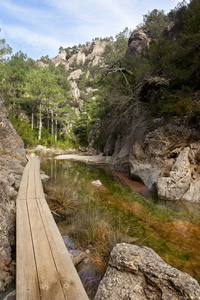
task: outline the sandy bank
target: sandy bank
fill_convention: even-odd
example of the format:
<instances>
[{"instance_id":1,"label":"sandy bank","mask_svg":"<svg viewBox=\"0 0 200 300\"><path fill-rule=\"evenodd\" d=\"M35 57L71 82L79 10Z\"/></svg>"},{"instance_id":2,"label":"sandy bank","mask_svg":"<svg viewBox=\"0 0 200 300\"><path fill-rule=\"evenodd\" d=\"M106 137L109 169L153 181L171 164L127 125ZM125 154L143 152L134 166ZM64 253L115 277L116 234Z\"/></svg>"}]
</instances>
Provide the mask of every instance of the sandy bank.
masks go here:
<instances>
[{"instance_id":1,"label":"sandy bank","mask_svg":"<svg viewBox=\"0 0 200 300\"><path fill-rule=\"evenodd\" d=\"M59 155L54 158L59 160L63 159L67 159L71 160L80 161L88 163L99 164L109 164L110 162L111 156L101 156L103 155L89 156L79 155L73 154L75 155Z\"/></svg>"}]
</instances>

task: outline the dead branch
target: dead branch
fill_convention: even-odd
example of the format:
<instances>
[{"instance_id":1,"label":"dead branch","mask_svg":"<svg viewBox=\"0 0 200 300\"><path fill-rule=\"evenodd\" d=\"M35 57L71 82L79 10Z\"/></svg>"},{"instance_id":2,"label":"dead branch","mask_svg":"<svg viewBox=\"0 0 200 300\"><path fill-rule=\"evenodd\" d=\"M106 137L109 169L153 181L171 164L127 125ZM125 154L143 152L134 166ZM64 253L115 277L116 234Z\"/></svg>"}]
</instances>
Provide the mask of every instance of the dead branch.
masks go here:
<instances>
[{"instance_id":1,"label":"dead branch","mask_svg":"<svg viewBox=\"0 0 200 300\"><path fill-rule=\"evenodd\" d=\"M100 82L107 76L114 73L120 72L124 74L127 74L132 76L133 74L131 71L123 67L119 67L121 68L116 68L108 69L99 81L98 83Z\"/></svg>"}]
</instances>

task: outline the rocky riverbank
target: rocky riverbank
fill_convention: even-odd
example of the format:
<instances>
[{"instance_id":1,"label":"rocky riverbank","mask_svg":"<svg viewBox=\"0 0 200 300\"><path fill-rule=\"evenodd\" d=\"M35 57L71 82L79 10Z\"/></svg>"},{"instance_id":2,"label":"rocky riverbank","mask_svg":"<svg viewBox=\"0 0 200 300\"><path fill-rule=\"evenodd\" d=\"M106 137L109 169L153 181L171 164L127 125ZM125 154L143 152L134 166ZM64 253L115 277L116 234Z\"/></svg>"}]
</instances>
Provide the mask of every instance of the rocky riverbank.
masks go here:
<instances>
[{"instance_id":1,"label":"rocky riverbank","mask_svg":"<svg viewBox=\"0 0 200 300\"><path fill-rule=\"evenodd\" d=\"M0 96L0 171L0 220L0 295L7 285L14 279L15 271L15 265L12 258L12 249L14 249L15 241L15 200L19 186L23 170L26 163L25 153L22 140L17 134L8 117L8 115L2 98Z\"/></svg>"},{"instance_id":2,"label":"rocky riverbank","mask_svg":"<svg viewBox=\"0 0 200 300\"><path fill-rule=\"evenodd\" d=\"M199 126L191 124L187 118L173 118L168 122L162 118L151 121L151 126L143 119L137 127L133 121L129 132L123 135L119 135L114 145L108 141L105 148L105 154L109 152L109 149L114 148L110 162L114 167L127 173L134 179L138 180L145 184L151 190L156 191L158 195L161 199L172 200L185 200L193 202L200 202L200 135Z\"/></svg>"}]
</instances>

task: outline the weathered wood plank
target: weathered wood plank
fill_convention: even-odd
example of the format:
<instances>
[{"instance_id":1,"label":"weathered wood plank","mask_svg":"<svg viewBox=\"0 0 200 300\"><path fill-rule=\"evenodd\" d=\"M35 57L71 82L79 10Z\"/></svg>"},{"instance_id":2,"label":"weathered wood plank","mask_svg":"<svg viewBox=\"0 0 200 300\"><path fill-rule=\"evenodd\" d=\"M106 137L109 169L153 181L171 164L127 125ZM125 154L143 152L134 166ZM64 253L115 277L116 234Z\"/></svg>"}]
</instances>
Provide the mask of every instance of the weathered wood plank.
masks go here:
<instances>
[{"instance_id":1,"label":"weathered wood plank","mask_svg":"<svg viewBox=\"0 0 200 300\"><path fill-rule=\"evenodd\" d=\"M35 176L36 192L36 198L42 198L44 197L44 193L41 179L40 174L40 161L38 158L35 164Z\"/></svg>"},{"instance_id":2,"label":"weathered wood plank","mask_svg":"<svg viewBox=\"0 0 200 300\"><path fill-rule=\"evenodd\" d=\"M40 177L40 162L37 158L33 157L29 161L24 171L20 188L17 200L17 293L17 300L60 300L64 299L77 300L89 300L63 241L59 231L44 197L43 189Z\"/></svg>"},{"instance_id":3,"label":"weathered wood plank","mask_svg":"<svg viewBox=\"0 0 200 300\"><path fill-rule=\"evenodd\" d=\"M36 192L35 179L34 164L32 168L30 168L28 176L28 180L27 193L27 199L36 199Z\"/></svg>"},{"instance_id":4,"label":"weathered wood plank","mask_svg":"<svg viewBox=\"0 0 200 300\"><path fill-rule=\"evenodd\" d=\"M31 199L27 199L29 215L30 217L30 224L32 233L34 252L35 254L36 264L40 289L42 299L51 299L60 300L65 299L58 275L52 255L51 251L44 227L38 207L36 202Z\"/></svg>"},{"instance_id":5,"label":"weathered wood plank","mask_svg":"<svg viewBox=\"0 0 200 300\"><path fill-rule=\"evenodd\" d=\"M17 255L16 264L16 272L17 270L16 276L17 280L16 281L16 296L18 300L33 300L40 299L40 295L39 286L36 267L35 263L35 259L33 249L32 238L30 229L30 225L28 217L27 207L26 200L17 198L16 209L17 223L16 221L17 234L16 257Z\"/></svg>"},{"instance_id":6,"label":"weathered wood plank","mask_svg":"<svg viewBox=\"0 0 200 300\"><path fill-rule=\"evenodd\" d=\"M71 258L67 250L63 240L56 224L53 218L45 199L37 199L40 209L42 217L47 234L52 253L60 278L66 298L72 300L88 300L88 297L84 289L81 281L77 273Z\"/></svg>"},{"instance_id":7,"label":"weathered wood plank","mask_svg":"<svg viewBox=\"0 0 200 300\"><path fill-rule=\"evenodd\" d=\"M24 169L20 185L18 193L18 198L25 199L26 199L27 193L28 178L28 174L31 167L32 162L32 158L30 157L27 164Z\"/></svg>"}]
</instances>

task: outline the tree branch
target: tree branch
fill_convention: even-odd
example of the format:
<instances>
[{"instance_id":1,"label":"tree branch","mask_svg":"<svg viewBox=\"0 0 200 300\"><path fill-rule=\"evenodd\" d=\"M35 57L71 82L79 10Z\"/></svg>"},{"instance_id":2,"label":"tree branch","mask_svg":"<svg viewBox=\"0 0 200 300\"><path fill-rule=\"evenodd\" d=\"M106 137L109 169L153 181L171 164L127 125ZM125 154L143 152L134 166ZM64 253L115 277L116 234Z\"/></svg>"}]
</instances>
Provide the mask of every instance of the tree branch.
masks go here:
<instances>
[{"instance_id":1,"label":"tree branch","mask_svg":"<svg viewBox=\"0 0 200 300\"><path fill-rule=\"evenodd\" d=\"M119 68L108 69L106 72L99 81L98 83L99 83L107 76L114 73L120 72L124 74L127 74L131 76L134 74L129 70L125 68L121 67Z\"/></svg>"}]
</instances>

